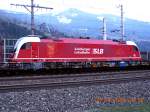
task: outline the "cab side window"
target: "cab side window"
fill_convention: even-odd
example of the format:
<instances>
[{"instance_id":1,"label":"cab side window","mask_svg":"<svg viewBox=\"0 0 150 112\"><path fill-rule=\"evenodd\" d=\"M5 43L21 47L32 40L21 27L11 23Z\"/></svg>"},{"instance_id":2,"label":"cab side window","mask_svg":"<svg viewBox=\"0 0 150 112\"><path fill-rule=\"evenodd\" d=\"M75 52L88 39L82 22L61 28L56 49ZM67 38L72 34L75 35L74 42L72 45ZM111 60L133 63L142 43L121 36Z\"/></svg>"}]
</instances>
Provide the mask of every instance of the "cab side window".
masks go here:
<instances>
[{"instance_id":1,"label":"cab side window","mask_svg":"<svg viewBox=\"0 0 150 112\"><path fill-rule=\"evenodd\" d=\"M31 47L31 43L24 43L21 48L22 49L30 49Z\"/></svg>"},{"instance_id":2,"label":"cab side window","mask_svg":"<svg viewBox=\"0 0 150 112\"><path fill-rule=\"evenodd\" d=\"M31 47L31 43L26 43L26 49L30 49Z\"/></svg>"}]
</instances>

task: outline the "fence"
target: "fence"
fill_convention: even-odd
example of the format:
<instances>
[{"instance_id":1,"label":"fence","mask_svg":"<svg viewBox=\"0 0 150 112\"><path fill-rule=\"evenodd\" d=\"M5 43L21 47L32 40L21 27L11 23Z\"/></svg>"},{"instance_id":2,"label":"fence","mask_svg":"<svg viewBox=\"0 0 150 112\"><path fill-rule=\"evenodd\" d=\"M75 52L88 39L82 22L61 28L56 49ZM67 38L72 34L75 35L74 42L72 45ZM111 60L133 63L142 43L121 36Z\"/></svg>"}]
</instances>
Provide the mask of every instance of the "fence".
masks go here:
<instances>
[{"instance_id":1,"label":"fence","mask_svg":"<svg viewBox=\"0 0 150 112\"><path fill-rule=\"evenodd\" d=\"M9 60L12 53L13 53L15 44L17 40L18 39L3 39L2 44L2 48L3 50L2 55L4 56L0 56L3 58L3 62L6 63L8 63L8 59Z\"/></svg>"}]
</instances>

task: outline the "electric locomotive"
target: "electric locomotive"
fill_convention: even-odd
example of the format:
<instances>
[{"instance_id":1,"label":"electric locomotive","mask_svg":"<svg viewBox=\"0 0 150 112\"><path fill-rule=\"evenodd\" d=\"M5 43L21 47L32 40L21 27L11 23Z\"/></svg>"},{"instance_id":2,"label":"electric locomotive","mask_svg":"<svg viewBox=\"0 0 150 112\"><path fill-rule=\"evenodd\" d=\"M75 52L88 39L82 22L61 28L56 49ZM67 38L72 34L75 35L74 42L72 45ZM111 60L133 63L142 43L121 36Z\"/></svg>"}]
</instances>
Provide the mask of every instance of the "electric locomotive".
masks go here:
<instances>
[{"instance_id":1,"label":"electric locomotive","mask_svg":"<svg viewBox=\"0 0 150 112\"><path fill-rule=\"evenodd\" d=\"M26 63L50 63L48 64L59 63L86 63L88 62L93 63L110 62L115 61L119 62L124 61L128 62L135 61L142 61L141 56L137 46L134 42L130 41L124 41L102 40L87 39L67 38L51 38L41 39L37 36L29 36L25 37L19 38L14 47L13 59L12 60L13 62Z\"/></svg>"}]
</instances>

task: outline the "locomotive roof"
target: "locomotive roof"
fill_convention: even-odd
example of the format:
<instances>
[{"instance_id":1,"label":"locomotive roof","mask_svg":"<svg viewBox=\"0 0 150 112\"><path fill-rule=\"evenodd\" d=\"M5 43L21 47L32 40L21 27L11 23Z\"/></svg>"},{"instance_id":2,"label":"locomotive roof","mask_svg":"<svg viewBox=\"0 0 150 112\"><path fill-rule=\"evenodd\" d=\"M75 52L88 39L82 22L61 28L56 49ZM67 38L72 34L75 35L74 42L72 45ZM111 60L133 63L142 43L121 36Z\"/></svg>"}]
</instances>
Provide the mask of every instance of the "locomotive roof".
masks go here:
<instances>
[{"instance_id":1,"label":"locomotive roof","mask_svg":"<svg viewBox=\"0 0 150 112\"><path fill-rule=\"evenodd\" d=\"M134 42L130 41L123 42L119 42L111 40L103 40L89 39L85 39L71 38L59 38L51 39L53 38L45 39L40 39L39 37L35 37L31 36L33 37L23 37L18 40L14 48L15 48L19 45L21 45L18 47L22 47L21 46L22 45L27 42L57 42L66 43L70 43L85 44L90 44L88 43L93 44L112 44L110 45L115 44L124 44L137 46Z\"/></svg>"},{"instance_id":2,"label":"locomotive roof","mask_svg":"<svg viewBox=\"0 0 150 112\"><path fill-rule=\"evenodd\" d=\"M41 39L37 36L30 35L32 36L23 37L18 40L14 48L15 48L20 44L22 44L28 42L57 42L70 43L87 44L91 43L92 44L112 44L110 45L115 44L122 44L133 45L137 46L134 42L130 41L122 42L110 40L104 40L90 39L86 39L72 38L53 38Z\"/></svg>"},{"instance_id":3,"label":"locomotive roof","mask_svg":"<svg viewBox=\"0 0 150 112\"><path fill-rule=\"evenodd\" d=\"M19 44L20 46L23 45L24 43L31 42L40 42L40 38L39 37L29 36L31 37L27 36L29 37L23 37L17 40L16 44L15 44L14 48L17 48Z\"/></svg>"},{"instance_id":4,"label":"locomotive roof","mask_svg":"<svg viewBox=\"0 0 150 112\"><path fill-rule=\"evenodd\" d=\"M103 40L89 39L85 39L71 38L56 38L54 39L41 39L41 42L52 42L56 41L56 42L71 43L76 43L80 44L78 43L83 44L81 43L86 44L90 44L88 43L95 44L112 44L110 45L115 44L124 44L137 46L134 42L130 41L122 42L110 40Z\"/></svg>"},{"instance_id":5,"label":"locomotive roof","mask_svg":"<svg viewBox=\"0 0 150 112\"><path fill-rule=\"evenodd\" d=\"M41 42L52 42L56 41L57 42L70 43L82 43L86 44L87 43L88 44L90 43L93 44L91 43L96 44L102 43L105 44L116 44L119 42L114 42L111 40L98 40L94 39L96 40L92 39L84 39L70 38L59 38L57 39L41 39Z\"/></svg>"}]
</instances>

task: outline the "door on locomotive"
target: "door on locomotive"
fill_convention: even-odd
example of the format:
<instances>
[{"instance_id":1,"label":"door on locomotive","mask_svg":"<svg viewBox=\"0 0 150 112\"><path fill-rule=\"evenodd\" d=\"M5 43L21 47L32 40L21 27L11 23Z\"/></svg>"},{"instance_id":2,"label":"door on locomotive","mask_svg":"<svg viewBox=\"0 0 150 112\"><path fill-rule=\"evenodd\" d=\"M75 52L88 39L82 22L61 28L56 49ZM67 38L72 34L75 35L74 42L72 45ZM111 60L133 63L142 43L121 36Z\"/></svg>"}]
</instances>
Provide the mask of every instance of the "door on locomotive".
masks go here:
<instances>
[{"instance_id":1,"label":"door on locomotive","mask_svg":"<svg viewBox=\"0 0 150 112\"><path fill-rule=\"evenodd\" d=\"M31 54L32 52L32 58L36 60L39 58L39 43L35 42L33 42L32 45L32 49Z\"/></svg>"}]
</instances>

